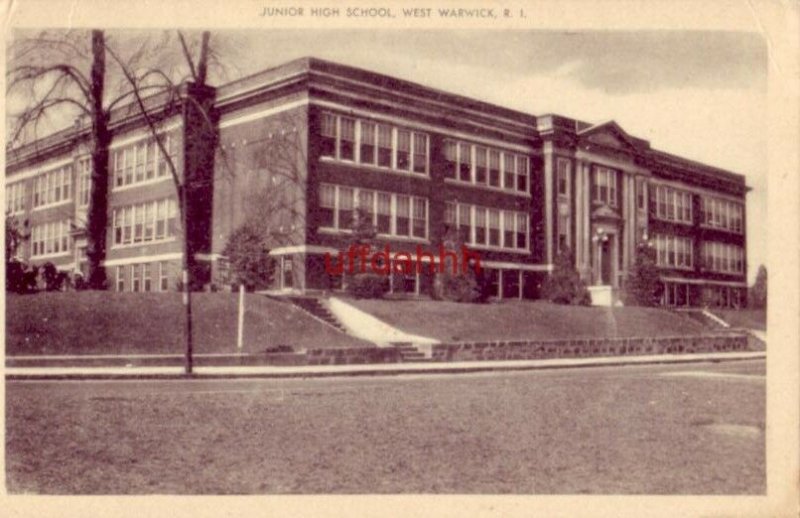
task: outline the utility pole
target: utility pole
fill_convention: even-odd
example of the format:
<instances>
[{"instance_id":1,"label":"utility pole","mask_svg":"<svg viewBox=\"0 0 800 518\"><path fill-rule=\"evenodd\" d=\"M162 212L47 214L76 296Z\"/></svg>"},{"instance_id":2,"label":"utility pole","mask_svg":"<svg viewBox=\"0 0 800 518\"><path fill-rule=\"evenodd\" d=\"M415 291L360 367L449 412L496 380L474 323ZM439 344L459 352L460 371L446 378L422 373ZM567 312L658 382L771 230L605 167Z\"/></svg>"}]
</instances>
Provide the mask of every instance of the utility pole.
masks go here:
<instances>
[{"instance_id":1,"label":"utility pole","mask_svg":"<svg viewBox=\"0 0 800 518\"><path fill-rule=\"evenodd\" d=\"M182 208L182 214L184 234L184 244L182 282L183 286L183 303L185 310L185 326L184 330L185 350L185 375L191 375L193 371L193 353L192 330L192 315L189 262L190 254L192 253L188 229L188 221L187 186L188 173L184 168L184 174L183 183L181 188Z\"/></svg>"}]
</instances>

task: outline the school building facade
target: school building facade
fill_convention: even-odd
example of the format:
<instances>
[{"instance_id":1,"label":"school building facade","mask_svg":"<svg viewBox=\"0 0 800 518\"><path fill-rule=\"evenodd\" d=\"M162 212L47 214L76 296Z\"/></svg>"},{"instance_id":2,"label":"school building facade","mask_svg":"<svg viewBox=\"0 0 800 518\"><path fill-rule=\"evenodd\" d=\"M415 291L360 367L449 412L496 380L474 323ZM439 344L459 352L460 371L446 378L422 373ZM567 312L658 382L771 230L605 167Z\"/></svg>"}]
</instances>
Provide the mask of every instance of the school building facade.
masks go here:
<instances>
[{"instance_id":1,"label":"school building facade","mask_svg":"<svg viewBox=\"0 0 800 518\"><path fill-rule=\"evenodd\" d=\"M637 245L643 241L654 247L664 286L664 305L743 306L746 300L746 184L743 176L656 150L612 121L596 125L556 115L532 115L360 69L306 57L200 93L189 87L184 92L214 105L212 121L203 119L185 103L158 123L168 151L182 178L185 169L192 185L191 214L199 276L205 284L225 284L228 267L223 252L230 234L246 222L255 222L269 237L270 254L276 259L275 292L314 293L342 289L342 277L325 272L325 254L335 255L350 244L354 214L358 208L371 219L382 245L415 258L420 248L437 257L441 240L455 233L479 258L494 298L535 298L559 251L568 247L574 254L575 266L598 297L616 298L633 264ZM162 152L132 106L113 112L106 267L111 289L122 291L166 291L177 286L183 247L176 189ZM20 258L38 265L49 260L60 269L78 273L85 269L85 222L91 184L88 127L78 125L7 153L6 212L29 224L31 236L19 252ZM391 291L423 296L431 292L434 274L424 270L390 275ZM212 147L200 134L202 124L213 124L217 136Z\"/></svg>"}]
</instances>

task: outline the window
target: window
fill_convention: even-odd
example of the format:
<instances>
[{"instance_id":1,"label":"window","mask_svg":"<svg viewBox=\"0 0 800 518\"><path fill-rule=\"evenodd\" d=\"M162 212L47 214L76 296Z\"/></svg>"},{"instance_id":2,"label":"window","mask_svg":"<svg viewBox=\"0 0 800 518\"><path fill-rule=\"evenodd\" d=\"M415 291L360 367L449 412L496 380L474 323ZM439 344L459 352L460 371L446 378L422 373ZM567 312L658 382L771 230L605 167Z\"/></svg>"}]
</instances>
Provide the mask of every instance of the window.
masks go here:
<instances>
[{"instance_id":1,"label":"window","mask_svg":"<svg viewBox=\"0 0 800 518\"><path fill-rule=\"evenodd\" d=\"M322 227L326 227L335 228L335 189L334 185L320 184L320 201L319 224Z\"/></svg>"},{"instance_id":2,"label":"window","mask_svg":"<svg viewBox=\"0 0 800 518\"><path fill-rule=\"evenodd\" d=\"M413 198L413 227L412 232L414 237L425 238L427 233L426 231L427 223L426 204L426 200L419 198Z\"/></svg>"},{"instance_id":3,"label":"window","mask_svg":"<svg viewBox=\"0 0 800 518\"><path fill-rule=\"evenodd\" d=\"M471 147L469 144L459 143L459 173L458 180L465 182L471 182L472 179L471 174L472 166Z\"/></svg>"},{"instance_id":4,"label":"window","mask_svg":"<svg viewBox=\"0 0 800 518\"><path fill-rule=\"evenodd\" d=\"M78 207L85 207L89 205L91 186L91 177L92 163L90 158L80 160L79 164L78 183Z\"/></svg>"},{"instance_id":5,"label":"window","mask_svg":"<svg viewBox=\"0 0 800 518\"><path fill-rule=\"evenodd\" d=\"M569 197L570 173L570 161L565 159L559 158L557 161L557 192L559 196Z\"/></svg>"},{"instance_id":6,"label":"window","mask_svg":"<svg viewBox=\"0 0 800 518\"><path fill-rule=\"evenodd\" d=\"M381 234L391 234L391 195L387 193L378 193L377 201L378 203L377 228L377 232Z\"/></svg>"},{"instance_id":7,"label":"window","mask_svg":"<svg viewBox=\"0 0 800 518\"><path fill-rule=\"evenodd\" d=\"M657 201L656 208L656 217L661 219L691 224L693 220L692 195L687 192L677 190L671 187L660 185L656 185L655 189Z\"/></svg>"},{"instance_id":8,"label":"window","mask_svg":"<svg viewBox=\"0 0 800 518\"><path fill-rule=\"evenodd\" d=\"M68 201L70 200L72 169L72 165L67 165L55 170L39 175L34 178L33 208L48 206Z\"/></svg>"},{"instance_id":9,"label":"window","mask_svg":"<svg viewBox=\"0 0 800 518\"><path fill-rule=\"evenodd\" d=\"M360 150L360 162L373 165L376 164L376 124L362 121L360 124L361 132L360 139L361 143Z\"/></svg>"},{"instance_id":10,"label":"window","mask_svg":"<svg viewBox=\"0 0 800 518\"><path fill-rule=\"evenodd\" d=\"M705 270L723 273L744 274L744 250L741 246L715 242L705 242L703 246L703 265Z\"/></svg>"},{"instance_id":11,"label":"window","mask_svg":"<svg viewBox=\"0 0 800 518\"><path fill-rule=\"evenodd\" d=\"M411 146L411 135L409 131L405 130L398 130L397 135L397 145L396 164L396 168L404 171L409 170L410 166Z\"/></svg>"},{"instance_id":12,"label":"window","mask_svg":"<svg viewBox=\"0 0 800 518\"><path fill-rule=\"evenodd\" d=\"M458 222L459 228L458 232L460 241L464 243L468 243L472 242L471 235L471 206L464 204L458 204Z\"/></svg>"},{"instance_id":13,"label":"window","mask_svg":"<svg viewBox=\"0 0 800 518\"><path fill-rule=\"evenodd\" d=\"M480 207L475 207L475 234L474 243L477 244L483 245L487 244L487 209Z\"/></svg>"},{"instance_id":14,"label":"window","mask_svg":"<svg viewBox=\"0 0 800 518\"><path fill-rule=\"evenodd\" d=\"M734 201L705 197L702 200L703 214L702 222L708 226L740 233L743 231L743 225L744 209L742 204Z\"/></svg>"},{"instance_id":15,"label":"window","mask_svg":"<svg viewBox=\"0 0 800 518\"><path fill-rule=\"evenodd\" d=\"M144 292L149 292L152 290L151 279L151 263L143 263L142 266L142 287Z\"/></svg>"},{"instance_id":16,"label":"window","mask_svg":"<svg viewBox=\"0 0 800 518\"><path fill-rule=\"evenodd\" d=\"M427 173L428 161L428 136L420 133L413 133L413 151L414 155L413 162L413 172L423 174Z\"/></svg>"},{"instance_id":17,"label":"window","mask_svg":"<svg viewBox=\"0 0 800 518\"><path fill-rule=\"evenodd\" d=\"M445 223L449 231L457 221L459 239L465 243L481 247L500 247L508 249L527 249L528 244L527 231L527 215L521 212L509 211L502 211L495 209L465 204L447 203L445 207Z\"/></svg>"},{"instance_id":18,"label":"window","mask_svg":"<svg viewBox=\"0 0 800 518\"><path fill-rule=\"evenodd\" d=\"M357 159L359 163L386 168L394 168L401 171L426 174L428 169L428 135L394 127L390 125L327 113L323 113L321 118L320 139L320 156L345 161L353 161ZM358 153L356 153L356 144L358 144Z\"/></svg>"},{"instance_id":19,"label":"window","mask_svg":"<svg viewBox=\"0 0 800 518\"><path fill-rule=\"evenodd\" d=\"M321 219L326 222L319 227L342 230L352 230L354 203L366 212L371 223L376 226L377 234L419 238L426 239L428 232L428 199L371 190L325 184L320 184Z\"/></svg>"},{"instance_id":20,"label":"window","mask_svg":"<svg viewBox=\"0 0 800 518\"><path fill-rule=\"evenodd\" d=\"M6 194L6 210L12 214L18 214L24 212L25 208L25 193L26 191L24 182L20 181L15 183L7 184L5 192Z\"/></svg>"},{"instance_id":21,"label":"window","mask_svg":"<svg viewBox=\"0 0 800 518\"><path fill-rule=\"evenodd\" d=\"M500 186L500 152L496 150L490 150L489 155L489 186L499 188Z\"/></svg>"},{"instance_id":22,"label":"window","mask_svg":"<svg viewBox=\"0 0 800 518\"><path fill-rule=\"evenodd\" d=\"M146 142L141 142L135 145L136 158L135 169L135 183L139 183L145 180L145 176L144 169L146 161Z\"/></svg>"},{"instance_id":23,"label":"window","mask_svg":"<svg viewBox=\"0 0 800 518\"><path fill-rule=\"evenodd\" d=\"M33 257L64 254L69 252L70 248L70 240L69 236L71 224L69 220L60 220L41 224L33 226L31 230L31 256Z\"/></svg>"},{"instance_id":24,"label":"window","mask_svg":"<svg viewBox=\"0 0 800 518\"><path fill-rule=\"evenodd\" d=\"M339 187L338 199L339 203L338 210L338 228L343 229L351 229L353 224L354 192L352 188Z\"/></svg>"},{"instance_id":25,"label":"window","mask_svg":"<svg viewBox=\"0 0 800 518\"><path fill-rule=\"evenodd\" d=\"M528 249L528 218L526 214L522 213L517 213L516 229L517 241L517 249Z\"/></svg>"},{"instance_id":26,"label":"window","mask_svg":"<svg viewBox=\"0 0 800 518\"><path fill-rule=\"evenodd\" d=\"M355 157L355 120L347 117L340 117L340 131L339 154L339 158L342 160L353 161Z\"/></svg>"},{"instance_id":27,"label":"window","mask_svg":"<svg viewBox=\"0 0 800 518\"><path fill-rule=\"evenodd\" d=\"M125 289L125 266L116 266L116 292L123 292Z\"/></svg>"},{"instance_id":28,"label":"window","mask_svg":"<svg viewBox=\"0 0 800 518\"><path fill-rule=\"evenodd\" d=\"M514 189L515 182L516 168L516 161L513 154L507 153L503 153L503 169L504 173L503 180L503 187L506 189Z\"/></svg>"},{"instance_id":29,"label":"window","mask_svg":"<svg viewBox=\"0 0 800 518\"><path fill-rule=\"evenodd\" d=\"M163 199L114 209L112 214L113 226L113 242L115 246L158 241L174 237L177 233L177 203L171 199Z\"/></svg>"},{"instance_id":30,"label":"window","mask_svg":"<svg viewBox=\"0 0 800 518\"><path fill-rule=\"evenodd\" d=\"M336 156L336 116L329 113L322 113L321 130L321 139L320 137L321 156L335 158Z\"/></svg>"},{"instance_id":31,"label":"window","mask_svg":"<svg viewBox=\"0 0 800 518\"><path fill-rule=\"evenodd\" d=\"M527 157L521 156L517 156L517 191L523 192L527 192L528 186L528 173L529 169L528 166L529 162Z\"/></svg>"},{"instance_id":32,"label":"window","mask_svg":"<svg viewBox=\"0 0 800 518\"><path fill-rule=\"evenodd\" d=\"M458 164L457 153L457 143L447 139L444 144L444 154L447 165L445 171L445 178L455 179L457 175Z\"/></svg>"},{"instance_id":33,"label":"window","mask_svg":"<svg viewBox=\"0 0 800 518\"><path fill-rule=\"evenodd\" d=\"M402 236L408 236L410 233L410 213L409 196L399 195L397 197L397 209L396 230L396 234Z\"/></svg>"},{"instance_id":34,"label":"window","mask_svg":"<svg viewBox=\"0 0 800 518\"><path fill-rule=\"evenodd\" d=\"M657 266L685 269L693 269L693 240L689 237L670 235L656 235L655 240L657 252Z\"/></svg>"},{"instance_id":35,"label":"window","mask_svg":"<svg viewBox=\"0 0 800 518\"><path fill-rule=\"evenodd\" d=\"M134 263L131 267L131 291L136 292L140 291L140 276L139 278L140 270L140 265Z\"/></svg>"},{"instance_id":36,"label":"window","mask_svg":"<svg viewBox=\"0 0 800 518\"><path fill-rule=\"evenodd\" d=\"M363 212L365 217L371 224L375 224L374 218L375 212L374 204L375 200L374 191L360 190L358 196L358 206L361 212Z\"/></svg>"},{"instance_id":37,"label":"window","mask_svg":"<svg viewBox=\"0 0 800 518\"><path fill-rule=\"evenodd\" d=\"M475 182L478 184L487 184L488 178L488 158L487 149L484 147L476 147L476 152Z\"/></svg>"},{"instance_id":38,"label":"window","mask_svg":"<svg viewBox=\"0 0 800 518\"><path fill-rule=\"evenodd\" d=\"M515 222L516 214L512 211L504 211L503 216L503 227L504 229L502 246L506 248L512 248L516 247Z\"/></svg>"},{"instance_id":39,"label":"window","mask_svg":"<svg viewBox=\"0 0 800 518\"><path fill-rule=\"evenodd\" d=\"M392 130L390 126L383 124L378 124L378 166L388 168L392 166Z\"/></svg>"},{"instance_id":40,"label":"window","mask_svg":"<svg viewBox=\"0 0 800 518\"><path fill-rule=\"evenodd\" d=\"M641 179L636 179L637 205L640 210L645 210L646 206L647 192L647 183Z\"/></svg>"},{"instance_id":41,"label":"window","mask_svg":"<svg viewBox=\"0 0 800 518\"><path fill-rule=\"evenodd\" d=\"M492 209L488 211L489 217L489 246L501 246L500 237L500 211Z\"/></svg>"},{"instance_id":42,"label":"window","mask_svg":"<svg viewBox=\"0 0 800 518\"><path fill-rule=\"evenodd\" d=\"M170 171L167 158L161 151L155 139L151 137L115 149L111 151L110 167L114 180L113 184L115 188L136 184L170 175ZM169 155L169 159L176 165L176 140L173 134L166 133L159 135L162 145Z\"/></svg>"},{"instance_id":43,"label":"window","mask_svg":"<svg viewBox=\"0 0 800 518\"><path fill-rule=\"evenodd\" d=\"M609 205L609 206L617 207L617 176L615 170L600 166L595 166L592 190L592 199L597 202Z\"/></svg>"},{"instance_id":44,"label":"window","mask_svg":"<svg viewBox=\"0 0 800 518\"><path fill-rule=\"evenodd\" d=\"M169 280L168 282L169 274L169 264L165 261L160 261L159 264L159 287L160 291L164 292L168 291L169 287Z\"/></svg>"}]
</instances>

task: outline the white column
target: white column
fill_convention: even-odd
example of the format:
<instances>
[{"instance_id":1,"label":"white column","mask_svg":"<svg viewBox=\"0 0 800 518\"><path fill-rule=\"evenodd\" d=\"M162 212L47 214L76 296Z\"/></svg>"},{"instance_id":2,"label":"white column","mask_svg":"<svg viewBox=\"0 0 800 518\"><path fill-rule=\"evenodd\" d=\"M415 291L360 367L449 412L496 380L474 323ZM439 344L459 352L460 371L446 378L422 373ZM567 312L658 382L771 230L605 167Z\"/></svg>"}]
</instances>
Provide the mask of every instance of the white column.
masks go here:
<instances>
[{"instance_id":1,"label":"white column","mask_svg":"<svg viewBox=\"0 0 800 518\"><path fill-rule=\"evenodd\" d=\"M587 268L591 265L592 250L591 246L592 241L591 212L591 177L590 164L584 162L582 169L583 200L582 205L584 209L583 214L584 242L584 250L583 267Z\"/></svg>"},{"instance_id":2,"label":"white column","mask_svg":"<svg viewBox=\"0 0 800 518\"><path fill-rule=\"evenodd\" d=\"M544 201L545 231L545 238L546 242L545 247L546 254L545 256L547 264L553 264L553 249L552 245L553 237L553 191L552 187L553 181L553 144L549 142L544 143L543 164L543 170L545 186L544 191Z\"/></svg>"}]
</instances>

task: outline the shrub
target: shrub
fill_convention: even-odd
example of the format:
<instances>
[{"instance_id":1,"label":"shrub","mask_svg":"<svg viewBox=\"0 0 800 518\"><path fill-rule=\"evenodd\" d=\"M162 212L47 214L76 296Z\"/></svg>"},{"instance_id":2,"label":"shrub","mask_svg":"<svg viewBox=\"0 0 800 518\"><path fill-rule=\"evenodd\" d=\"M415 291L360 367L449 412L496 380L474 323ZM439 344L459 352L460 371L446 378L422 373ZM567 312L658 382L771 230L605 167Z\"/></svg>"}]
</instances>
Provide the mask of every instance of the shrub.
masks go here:
<instances>
[{"instance_id":1,"label":"shrub","mask_svg":"<svg viewBox=\"0 0 800 518\"><path fill-rule=\"evenodd\" d=\"M470 265L465 271L461 271L461 265L456 264L458 268L457 273L453 273L453 259L447 256L441 267L441 271L437 272L434 279L432 297L437 300L443 300L457 302L477 302L486 300L488 292L485 288L485 283L480 283L476 275L474 265ZM460 252L464 244L458 235L457 230L453 229L445 234L441 244L445 249Z\"/></svg>"},{"instance_id":2,"label":"shrub","mask_svg":"<svg viewBox=\"0 0 800 518\"><path fill-rule=\"evenodd\" d=\"M656 264L656 250L646 243L641 243L637 247L634 263L626 283L625 291L627 304L632 305L652 307L660 304L663 288L660 278L659 270Z\"/></svg>"},{"instance_id":3,"label":"shrub","mask_svg":"<svg viewBox=\"0 0 800 518\"><path fill-rule=\"evenodd\" d=\"M361 299L373 299L382 298L389 290L388 276L371 273L360 273L348 278L347 291L351 296Z\"/></svg>"},{"instance_id":4,"label":"shrub","mask_svg":"<svg viewBox=\"0 0 800 518\"><path fill-rule=\"evenodd\" d=\"M60 284L63 280L54 264L50 262L47 262L42 265L40 272L40 276L46 291L56 291L60 290Z\"/></svg>"},{"instance_id":5,"label":"shrub","mask_svg":"<svg viewBox=\"0 0 800 518\"><path fill-rule=\"evenodd\" d=\"M542 297L553 302L558 304L575 305L588 305L592 302L590 296L585 284L581 279L579 274L574 265L573 255L569 249L565 248L556 256L554 268L553 272L547 277L542 287Z\"/></svg>"},{"instance_id":6,"label":"shrub","mask_svg":"<svg viewBox=\"0 0 800 518\"><path fill-rule=\"evenodd\" d=\"M228 258L230 266L231 282L237 284L243 284L249 290L269 288L274 269L273 261L269 254L264 236L260 233L254 225L245 224L234 231L229 238L222 254Z\"/></svg>"}]
</instances>

